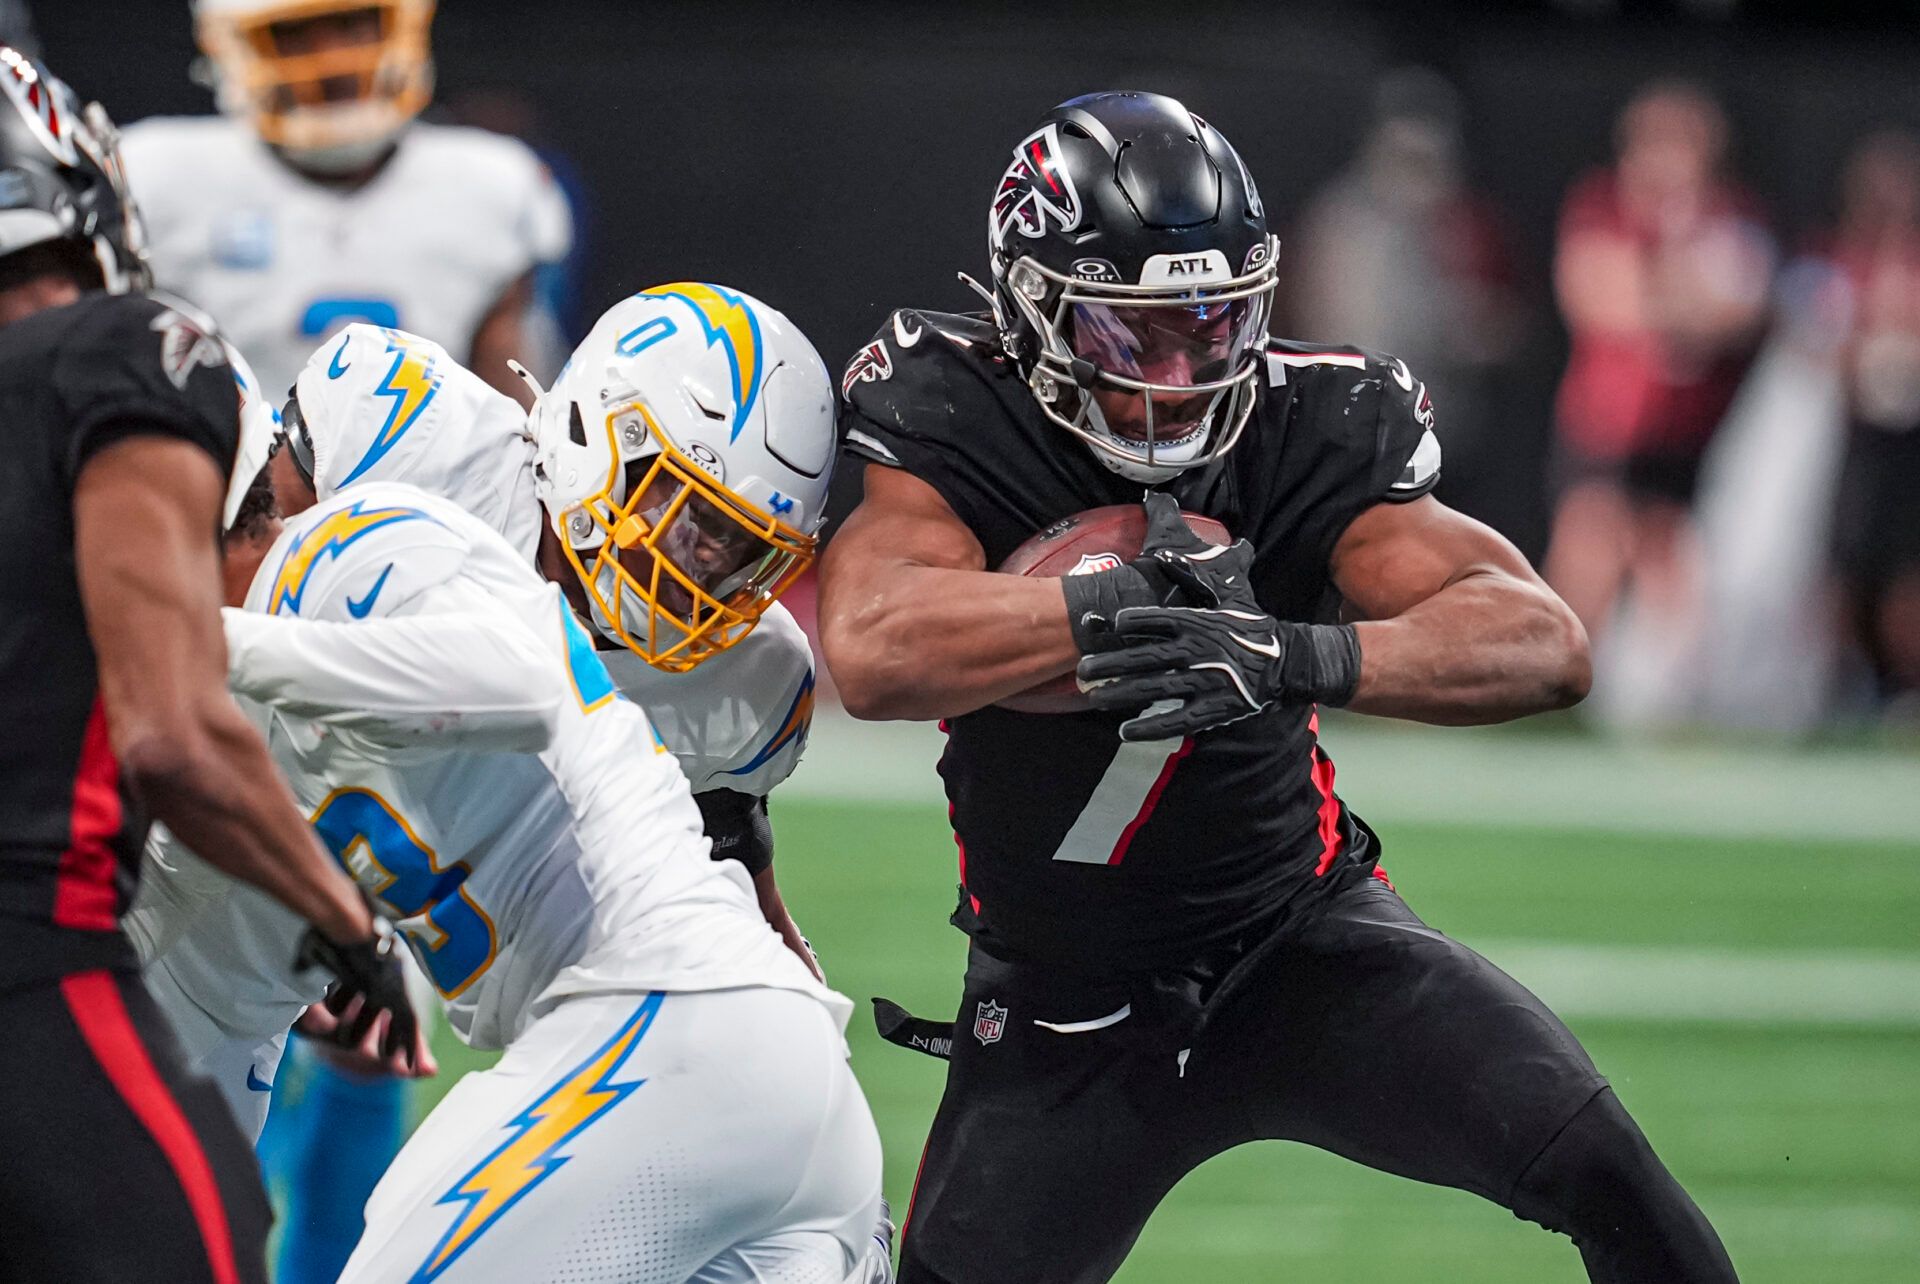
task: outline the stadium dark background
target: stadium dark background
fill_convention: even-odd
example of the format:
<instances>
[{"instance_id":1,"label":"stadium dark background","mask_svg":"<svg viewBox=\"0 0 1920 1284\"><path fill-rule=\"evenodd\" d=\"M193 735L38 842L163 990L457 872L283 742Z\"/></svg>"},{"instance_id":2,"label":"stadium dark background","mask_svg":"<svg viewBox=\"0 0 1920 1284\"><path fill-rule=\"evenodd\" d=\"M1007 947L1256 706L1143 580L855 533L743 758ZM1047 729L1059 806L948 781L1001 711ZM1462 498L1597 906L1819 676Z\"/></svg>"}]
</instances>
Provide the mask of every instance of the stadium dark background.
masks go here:
<instances>
[{"instance_id":1,"label":"stadium dark background","mask_svg":"<svg viewBox=\"0 0 1920 1284\"><path fill-rule=\"evenodd\" d=\"M973 297L953 279L958 269L984 275L985 207L1011 146L1049 104L1089 89L1131 87L1176 94L1220 127L1245 155L1283 237L1298 206L1351 155L1367 124L1371 89L1382 72L1410 63L1436 67L1461 88L1472 177L1505 213L1532 308L1526 357L1496 411L1504 450L1474 488L1479 511L1535 553L1544 540L1543 486L1550 394L1565 355L1547 286L1556 209L1571 178L1608 158L1614 115L1633 88L1659 75L1687 75L1717 92L1731 111L1737 172L1762 197L1789 250L1824 223L1844 150L1872 126L1920 123L1920 39L1912 22L1839 21L1833 7L1710 3L1539 4L1099 5L740 4L645 5L593 0L537 5L501 0L444 0L434 27L443 101L505 89L531 110L531 138L570 169L589 200L580 306L585 319L625 292L669 279L711 279L744 288L790 313L837 368L899 304L965 310ZM120 119L211 110L211 96L188 78L194 52L186 4L36 5L41 47L54 68Z\"/></svg>"}]
</instances>

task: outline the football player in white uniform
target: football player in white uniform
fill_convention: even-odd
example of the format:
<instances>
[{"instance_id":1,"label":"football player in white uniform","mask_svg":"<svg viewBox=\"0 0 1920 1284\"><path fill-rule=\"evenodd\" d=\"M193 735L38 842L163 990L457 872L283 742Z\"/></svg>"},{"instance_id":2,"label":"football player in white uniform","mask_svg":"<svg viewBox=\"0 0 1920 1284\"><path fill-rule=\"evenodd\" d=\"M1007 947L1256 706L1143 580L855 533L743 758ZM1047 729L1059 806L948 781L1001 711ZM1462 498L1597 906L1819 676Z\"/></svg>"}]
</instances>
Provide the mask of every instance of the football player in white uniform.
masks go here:
<instances>
[{"instance_id":1,"label":"football player in white uniform","mask_svg":"<svg viewBox=\"0 0 1920 1284\"><path fill-rule=\"evenodd\" d=\"M621 696L562 595L486 525L451 503L405 485L365 482L294 517L260 562L243 612L227 612L235 693L272 710L268 742L323 839L406 932L460 1035L477 1047L506 1047L501 1063L462 1081L414 1136L367 1204L368 1227L342 1278L350 1281L574 1278L797 1281L863 1279L880 1197L879 1142L840 1038L850 1004L824 987L763 922L743 870L711 859L687 783L639 707Z\"/></svg>"},{"instance_id":2,"label":"football player in white uniform","mask_svg":"<svg viewBox=\"0 0 1920 1284\"><path fill-rule=\"evenodd\" d=\"M566 201L537 157L522 142L488 132L418 121L433 91L429 36L434 0L193 0L196 35L213 77L221 115L144 120L124 131L125 168L146 217L150 256L158 282L214 314L279 401L316 344L354 320L405 328L441 340L509 394L524 394L506 359L561 348L532 304L535 269L565 256L572 234ZM406 1097L394 1080L341 1073L319 1058L302 1058L301 1090L290 1094L261 1158L274 1186L288 1200L278 1262L281 1284L329 1284L359 1228L359 1207L405 1136Z\"/></svg>"},{"instance_id":3,"label":"football player in white uniform","mask_svg":"<svg viewBox=\"0 0 1920 1284\"><path fill-rule=\"evenodd\" d=\"M151 257L159 283L209 311L253 362L268 389L281 398L314 346L352 320L405 328L446 344L491 383L518 394L505 360L528 355L533 270L566 254L572 234L566 200L531 150L516 140L476 129L419 122L433 85L428 36L434 0L195 0L196 34L215 78L222 116L148 119L126 129L123 144L127 173L147 219Z\"/></svg>"},{"instance_id":4,"label":"football player in white uniform","mask_svg":"<svg viewBox=\"0 0 1920 1284\"><path fill-rule=\"evenodd\" d=\"M782 314L720 286L681 284L644 292L615 306L589 335L536 415L538 442L519 407L420 337L356 323L312 356L288 405L287 447L273 463L287 511L371 481L404 481L459 503L570 592L583 618L611 619L589 599L588 583L611 584L611 571L575 573L557 530L570 528L591 557L594 534L638 511L664 556L615 624L605 624L601 656L624 694L642 705L690 780L716 857L737 859L751 876L765 916L802 960L813 961L774 884L766 795L797 765L810 722L814 673L806 636L774 596L806 566L825 504L834 443L830 378L813 348ZM263 1127L287 1028L314 996L279 966L277 933L244 890L205 891L222 883L195 856L161 847L154 890L133 917L135 941L146 949L149 988L178 1026L192 1067L214 1078L251 1134ZM693 630L693 592L682 588L689 633L644 602L669 598L677 574L723 593L725 618L704 606ZM637 568L646 544L625 555Z\"/></svg>"}]
</instances>

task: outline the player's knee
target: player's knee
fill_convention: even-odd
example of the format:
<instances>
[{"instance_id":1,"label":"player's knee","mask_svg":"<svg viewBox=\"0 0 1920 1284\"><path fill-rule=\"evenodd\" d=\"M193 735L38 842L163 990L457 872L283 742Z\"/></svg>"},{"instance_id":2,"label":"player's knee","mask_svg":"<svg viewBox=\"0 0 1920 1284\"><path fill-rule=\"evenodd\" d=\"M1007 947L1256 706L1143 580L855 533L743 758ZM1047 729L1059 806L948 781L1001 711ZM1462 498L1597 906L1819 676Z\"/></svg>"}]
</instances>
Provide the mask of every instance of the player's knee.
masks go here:
<instances>
[{"instance_id":1,"label":"player's knee","mask_svg":"<svg viewBox=\"0 0 1920 1284\"><path fill-rule=\"evenodd\" d=\"M1592 1098L1534 1160L1517 1184L1511 1206L1516 1215L1580 1240L1595 1234L1603 1235L1633 1217L1632 1210L1657 1196L1672 1181L1641 1130L1609 1087Z\"/></svg>"}]
</instances>

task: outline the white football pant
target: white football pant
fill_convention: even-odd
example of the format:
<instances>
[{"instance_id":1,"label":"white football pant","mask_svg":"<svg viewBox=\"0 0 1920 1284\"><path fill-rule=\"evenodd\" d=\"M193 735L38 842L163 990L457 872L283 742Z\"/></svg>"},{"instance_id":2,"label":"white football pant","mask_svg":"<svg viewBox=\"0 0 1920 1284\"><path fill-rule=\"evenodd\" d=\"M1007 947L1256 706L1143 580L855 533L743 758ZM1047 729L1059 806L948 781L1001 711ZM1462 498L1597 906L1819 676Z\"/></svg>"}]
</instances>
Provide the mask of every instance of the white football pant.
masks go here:
<instances>
[{"instance_id":1,"label":"white football pant","mask_svg":"<svg viewBox=\"0 0 1920 1284\"><path fill-rule=\"evenodd\" d=\"M840 1284L868 1279L881 1196L881 1144L834 1018L820 1002L799 992L753 988L691 993L595 994L567 998L535 1021L492 1069L463 1078L424 1122L373 1192L366 1209L367 1229L341 1278L342 1284L467 1282L673 1284Z\"/></svg>"}]
</instances>

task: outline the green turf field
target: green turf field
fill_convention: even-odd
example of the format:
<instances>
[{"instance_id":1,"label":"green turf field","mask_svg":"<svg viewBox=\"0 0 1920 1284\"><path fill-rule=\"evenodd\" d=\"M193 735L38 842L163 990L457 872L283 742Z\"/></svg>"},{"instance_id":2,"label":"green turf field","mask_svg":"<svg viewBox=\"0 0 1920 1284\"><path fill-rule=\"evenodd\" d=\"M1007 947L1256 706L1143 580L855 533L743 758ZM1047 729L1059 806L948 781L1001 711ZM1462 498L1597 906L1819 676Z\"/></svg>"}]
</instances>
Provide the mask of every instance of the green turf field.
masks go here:
<instances>
[{"instance_id":1,"label":"green turf field","mask_svg":"<svg viewBox=\"0 0 1920 1284\"><path fill-rule=\"evenodd\" d=\"M1720 1228L1747 1284L1910 1284L1920 1276L1920 835L1895 838L1914 801L1893 799L1894 812L1828 824L1814 814L1793 837L1715 837L1701 830L1743 828L1737 813L1709 826L1687 811L1636 813L1611 834L1588 817L1570 828L1540 823L1534 807L1525 828L1494 828L1459 816L1424 824L1403 789L1378 822L1398 888L1428 920L1507 966L1559 1006L1673 1169ZM1298 1146L1269 1143L1227 1155L1192 1175L1153 1219L1120 1279L1133 1284L1298 1280L1326 1284L1390 1281L1548 1284L1585 1279L1572 1246L1469 1196L1388 1178ZM965 941L944 922L953 897L953 848L942 807L920 791L908 802L859 801L799 787L774 807L782 885L838 988L864 1003L851 1034L855 1061L886 1142L888 1195L902 1211L943 1074L940 1063L878 1042L864 1010L865 997L881 992L929 1015L954 1006ZM1713 759L1732 779L1764 779L1771 769L1806 785L1805 808L1830 808L1861 772L1827 764L1832 785L1778 763ZM1336 743L1345 796L1368 815L1369 772L1350 770ZM1548 750L1535 802L1560 776ZM1910 791L1920 792L1920 762L1897 763ZM1471 761L1433 763L1428 772L1471 771ZM1697 800L1709 812L1730 802L1709 793ZM1386 794L1386 766L1372 770Z\"/></svg>"}]
</instances>

